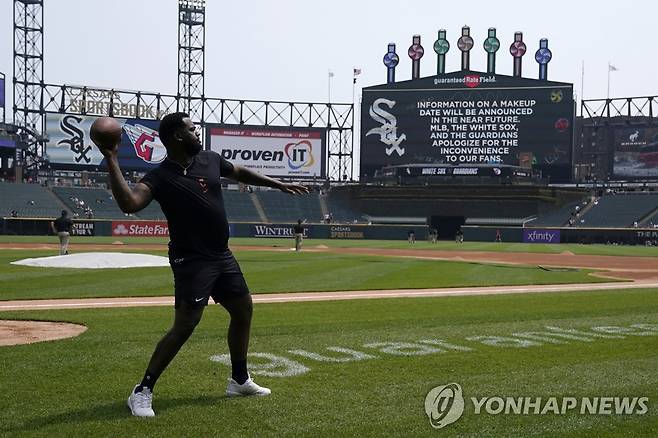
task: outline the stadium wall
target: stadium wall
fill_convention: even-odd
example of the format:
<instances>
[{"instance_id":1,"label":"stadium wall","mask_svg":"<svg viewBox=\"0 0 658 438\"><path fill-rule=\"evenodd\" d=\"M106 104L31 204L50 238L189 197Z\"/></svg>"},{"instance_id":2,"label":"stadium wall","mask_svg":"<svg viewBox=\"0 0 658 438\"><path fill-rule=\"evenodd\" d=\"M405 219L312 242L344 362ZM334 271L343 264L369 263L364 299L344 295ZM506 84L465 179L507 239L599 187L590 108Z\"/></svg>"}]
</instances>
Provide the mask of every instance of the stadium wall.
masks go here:
<instances>
[{"instance_id":1,"label":"stadium wall","mask_svg":"<svg viewBox=\"0 0 658 438\"><path fill-rule=\"evenodd\" d=\"M349 239L406 240L409 231L413 230L418 240L427 239L428 226L422 225L384 225L344 224L304 224L306 237L317 239ZM75 220L72 235L77 236L112 236L117 238L126 237L168 237L167 221L125 220ZM293 224L253 223L230 223L230 233L232 237L252 237L265 239L293 237ZM4 218L0 226L0 230L3 235L53 235L50 225L50 219Z\"/></svg>"},{"instance_id":2,"label":"stadium wall","mask_svg":"<svg viewBox=\"0 0 658 438\"><path fill-rule=\"evenodd\" d=\"M462 227L465 241L496 242L496 234L499 229L502 242L533 243L547 243L551 244L564 243L599 244L615 244L646 245L648 241L654 246L658 241L658 229L650 228L599 228L567 227L563 228L551 227L540 228L532 227L507 227L485 226L472 226L466 225Z\"/></svg>"}]
</instances>

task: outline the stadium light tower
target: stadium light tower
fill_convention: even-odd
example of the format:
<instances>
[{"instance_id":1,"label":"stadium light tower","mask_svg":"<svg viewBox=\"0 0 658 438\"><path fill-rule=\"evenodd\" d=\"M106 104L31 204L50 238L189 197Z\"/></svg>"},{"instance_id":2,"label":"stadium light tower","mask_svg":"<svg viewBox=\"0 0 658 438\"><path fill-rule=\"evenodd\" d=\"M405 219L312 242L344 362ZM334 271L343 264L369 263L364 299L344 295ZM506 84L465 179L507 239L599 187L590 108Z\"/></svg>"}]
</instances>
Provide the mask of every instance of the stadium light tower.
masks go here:
<instances>
[{"instance_id":1,"label":"stadium light tower","mask_svg":"<svg viewBox=\"0 0 658 438\"><path fill-rule=\"evenodd\" d=\"M188 112L193 121L200 122L204 121L205 73L205 0L179 0L178 17L178 110Z\"/></svg>"},{"instance_id":2,"label":"stadium light tower","mask_svg":"<svg viewBox=\"0 0 658 438\"><path fill-rule=\"evenodd\" d=\"M44 120L42 108L43 94L43 0L14 0L13 18L14 16L13 37L14 48L13 59L13 103L14 121L16 125L26 127L39 134L43 134Z\"/></svg>"}]
</instances>

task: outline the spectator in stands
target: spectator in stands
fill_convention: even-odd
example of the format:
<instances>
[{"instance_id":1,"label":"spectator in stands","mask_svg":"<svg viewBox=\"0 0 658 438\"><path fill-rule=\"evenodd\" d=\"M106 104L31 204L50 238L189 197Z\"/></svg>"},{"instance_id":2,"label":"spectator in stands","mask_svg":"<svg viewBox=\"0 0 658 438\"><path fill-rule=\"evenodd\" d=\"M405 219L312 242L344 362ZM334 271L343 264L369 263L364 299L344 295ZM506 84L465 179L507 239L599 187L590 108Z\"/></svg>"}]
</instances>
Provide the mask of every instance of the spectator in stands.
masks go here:
<instances>
[{"instance_id":1,"label":"spectator in stands","mask_svg":"<svg viewBox=\"0 0 658 438\"><path fill-rule=\"evenodd\" d=\"M14 209L12 209L10 215L14 218L18 217L18 211Z\"/></svg>"},{"instance_id":2,"label":"spectator in stands","mask_svg":"<svg viewBox=\"0 0 658 438\"><path fill-rule=\"evenodd\" d=\"M639 226L637 221L634 221L633 224L633 228L638 228Z\"/></svg>"},{"instance_id":3,"label":"spectator in stands","mask_svg":"<svg viewBox=\"0 0 658 438\"><path fill-rule=\"evenodd\" d=\"M60 244L60 255L68 255L68 247L70 236L70 234L73 224L72 220L69 218L66 210L62 210L60 217L51 222L51 227L54 233L58 236Z\"/></svg>"},{"instance_id":4,"label":"spectator in stands","mask_svg":"<svg viewBox=\"0 0 658 438\"><path fill-rule=\"evenodd\" d=\"M408 231L408 243L413 244L416 242L415 233L415 232L413 229Z\"/></svg>"},{"instance_id":5,"label":"spectator in stands","mask_svg":"<svg viewBox=\"0 0 658 438\"><path fill-rule=\"evenodd\" d=\"M297 224L293 227L295 243L295 250L296 252L300 252L302 248L302 246L304 235L304 227L302 224L302 220L298 218Z\"/></svg>"}]
</instances>

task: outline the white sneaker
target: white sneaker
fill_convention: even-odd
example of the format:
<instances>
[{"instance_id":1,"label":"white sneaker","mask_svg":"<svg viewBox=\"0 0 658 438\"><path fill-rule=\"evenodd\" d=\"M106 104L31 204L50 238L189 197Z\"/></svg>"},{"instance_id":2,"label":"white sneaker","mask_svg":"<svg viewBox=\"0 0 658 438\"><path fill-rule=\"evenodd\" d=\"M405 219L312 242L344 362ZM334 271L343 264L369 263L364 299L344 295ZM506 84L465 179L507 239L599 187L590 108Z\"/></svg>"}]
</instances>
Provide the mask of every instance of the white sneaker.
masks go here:
<instances>
[{"instance_id":1,"label":"white sneaker","mask_svg":"<svg viewBox=\"0 0 658 438\"><path fill-rule=\"evenodd\" d=\"M250 396L254 395L259 396L266 396L271 394L271 390L268 388L262 387L257 384L249 377L245 383L240 385L234 379L230 378L228 380L228 384L226 392L229 397L240 396Z\"/></svg>"},{"instance_id":2,"label":"white sneaker","mask_svg":"<svg viewBox=\"0 0 658 438\"><path fill-rule=\"evenodd\" d=\"M136 392L133 390L127 401L128 406L131 411L133 416L142 417L154 417L155 414L152 408L152 393L149 388L144 387L141 392ZM139 384L134 387L137 388Z\"/></svg>"}]
</instances>

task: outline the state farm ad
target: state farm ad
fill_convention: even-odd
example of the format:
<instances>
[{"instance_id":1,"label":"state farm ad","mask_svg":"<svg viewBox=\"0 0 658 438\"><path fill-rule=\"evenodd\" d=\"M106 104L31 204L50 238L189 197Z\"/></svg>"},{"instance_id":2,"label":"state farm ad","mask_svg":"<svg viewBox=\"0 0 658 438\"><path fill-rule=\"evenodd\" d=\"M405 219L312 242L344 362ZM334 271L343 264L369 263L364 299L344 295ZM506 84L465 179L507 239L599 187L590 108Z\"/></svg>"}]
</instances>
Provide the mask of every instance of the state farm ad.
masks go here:
<instances>
[{"instance_id":1,"label":"state farm ad","mask_svg":"<svg viewBox=\"0 0 658 438\"><path fill-rule=\"evenodd\" d=\"M112 221L112 235L118 237L134 236L147 237L169 237L168 229L168 225L166 221Z\"/></svg>"}]
</instances>

